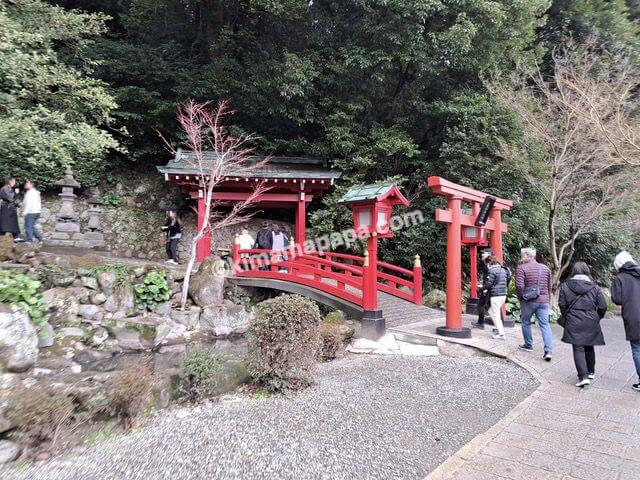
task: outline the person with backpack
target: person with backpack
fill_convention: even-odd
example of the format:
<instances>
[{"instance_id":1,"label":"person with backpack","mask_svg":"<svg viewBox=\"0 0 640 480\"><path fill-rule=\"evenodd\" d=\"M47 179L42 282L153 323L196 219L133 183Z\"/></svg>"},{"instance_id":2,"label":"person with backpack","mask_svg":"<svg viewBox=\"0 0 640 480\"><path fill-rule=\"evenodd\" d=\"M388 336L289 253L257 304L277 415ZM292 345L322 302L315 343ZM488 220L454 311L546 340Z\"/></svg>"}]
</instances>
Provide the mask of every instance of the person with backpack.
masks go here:
<instances>
[{"instance_id":1,"label":"person with backpack","mask_svg":"<svg viewBox=\"0 0 640 480\"><path fill-rule=\"evenodd\" d=\"M490 299L490 307L488 312L492 319L497 332L493 337L495 339L505 340L505 334L502 319L502 308L506 301L509 279L510 281L510 271L500 263L495 255L492 254L484 260L488 270L487 279L483 285L484 295Z\"/></svg>"},{"instance_id":2,"label":"person with backpack","mask_svg":"<svg viewBox=\"0 0 640 480\"><path fill-rule=\"evenodd\" d=\"M576 262L573 267L570 278L562 284L559 293L559 305L561 313L559 324L565 329L561 341L572 345L574 361L579 379L575 386L583 388L591 383L595 376L595 367L596 363L595 346L605 345L604 335L600 326L600 321L607 312L607 304L604 295L594 282L587 264L583 262Z\"/></svg>"},{"instance_id":3,"label":"person with backpack","mask_svg":"<svg viewBox=\"0 0 640 480\"><path fill-rule=\"evenodd\" d=\"M536 250L532 248L522 248L521 253L521 261L516 270L516 291L521 307L521 326L524 343L518 347L526 351L533 351L533 338L531 324L531 318L535 315L538 321L544 344L544 360L551 361L553 349L553 334L549 323L551 284L551 271L547 266L536 261Z\"/></svg>"},{"instance_id":4,"label":"person with backpack","mask_svg":"<svg viewBox=\"0 0 640 480\"><path fill-rule=\"evenodd\" d=\"M262 228L257 232L256 237L255 248L260 249L271 250L273 243L273 235L272 231L269 227L269 222L263 220L262 224Z\"/></svg>"},{"instance_id":5,"label":"person with backpack","mask_svg":"<svg viewBox=\"0 0 640 480\"><path fill-rule=\"evenodd\" d=\"M630 342L634 364L639 378L639 382L632 385L633 390L640 391L640 267L628 252L624 251L615 256L614 265L618 273L612 284L611 291L611 298L614 304L622 306L622 314L627 341Z\"/></svg>"}]
</instances>

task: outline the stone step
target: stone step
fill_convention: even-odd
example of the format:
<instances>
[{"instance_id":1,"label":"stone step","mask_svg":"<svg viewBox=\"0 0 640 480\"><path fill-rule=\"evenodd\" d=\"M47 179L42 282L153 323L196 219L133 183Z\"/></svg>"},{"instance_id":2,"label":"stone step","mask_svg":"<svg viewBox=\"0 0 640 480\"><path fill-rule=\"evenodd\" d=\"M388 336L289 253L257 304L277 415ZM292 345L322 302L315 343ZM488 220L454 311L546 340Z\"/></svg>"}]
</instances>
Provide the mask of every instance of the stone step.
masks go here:
<instances>
[{"instance_id":1,"label":"stone step","mask_svg":"<svg viewBox=\"0 0 640 480\"><path fill-rule=\"evenodd\" d=\"M388 330L395 338L398 342L399 341L415 345L437 346L437 339L421 335L414 334L406 332L402 332L394 331L393 328Z\"/></svg>"}]
</instances>

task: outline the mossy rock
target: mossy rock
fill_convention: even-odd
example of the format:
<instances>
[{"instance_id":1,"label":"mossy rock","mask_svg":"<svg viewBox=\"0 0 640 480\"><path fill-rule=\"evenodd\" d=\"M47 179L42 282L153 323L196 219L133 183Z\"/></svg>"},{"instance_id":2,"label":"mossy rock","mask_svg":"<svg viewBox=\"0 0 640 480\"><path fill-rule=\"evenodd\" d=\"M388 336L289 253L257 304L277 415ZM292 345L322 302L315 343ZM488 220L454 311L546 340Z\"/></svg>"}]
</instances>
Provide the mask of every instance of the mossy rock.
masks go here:
<instances>
[{"instance_id":1,"label":"mossy rock","mask_svg":"<svg viewBox=\"0 0 640 480\"><path fill-rule=\"evenodd\" d=\"M345 321L345 317L343 312L338 310L336 310L329 313L324 317L323 322L323 323L332 324L337 324L335 325L341 324Z\"/></svg>"},{"instance_id":2,"label":"mossy rock","mask_svg":"<svg viewBox=\"0 0 640 480\"><path fill-rule=\"evenodd\" d=\"M444 310L446 306L446 294L443 290L433 289L426 294L423 298L423 305L432 308L442 309Z\"/></svg>"}]
</instances>

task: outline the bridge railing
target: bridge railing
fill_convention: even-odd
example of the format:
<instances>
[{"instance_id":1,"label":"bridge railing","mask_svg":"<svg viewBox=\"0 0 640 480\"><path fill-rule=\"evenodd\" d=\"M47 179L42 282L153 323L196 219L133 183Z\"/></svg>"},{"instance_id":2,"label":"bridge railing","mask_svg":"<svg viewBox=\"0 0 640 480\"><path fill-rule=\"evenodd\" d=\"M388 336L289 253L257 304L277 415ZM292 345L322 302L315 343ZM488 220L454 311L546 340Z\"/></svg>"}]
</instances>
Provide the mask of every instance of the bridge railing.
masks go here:
<instances>
[{"instance_id":1,"label":"bridge railing","mask_svg":"<svg viewBox=\"0 0 640 480\"><path fill-rule=\"evenodd\" d=\"M297 282L333 294L363 307L365 284L371 285L364 277L371 278L365 274L365 257L333 252L324 252L302 253L295 245L284 251L276 251L264 249L242 249L236 244L233 249L234 273L237 276L271 278ZM398 297L417 304L422 304L422 269L418 255L416 255L413 271L384 262L378 262L378 269L376 273L375 289Z\"/></svg>"}]
</instances>

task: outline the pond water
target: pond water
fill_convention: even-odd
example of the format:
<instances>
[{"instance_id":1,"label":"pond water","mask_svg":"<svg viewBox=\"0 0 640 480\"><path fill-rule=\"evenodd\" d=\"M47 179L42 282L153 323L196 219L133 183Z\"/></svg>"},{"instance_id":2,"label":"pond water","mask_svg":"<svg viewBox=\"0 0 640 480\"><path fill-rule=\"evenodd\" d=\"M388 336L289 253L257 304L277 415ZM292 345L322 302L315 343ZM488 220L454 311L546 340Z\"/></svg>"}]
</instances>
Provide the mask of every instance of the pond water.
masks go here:
<instances>
[{"instance_id":1,"label":"pond water","mask_svg":"<svg viewBox=\"0 0 640 480\"><path fill-rule=\"evenodd\" d=\"M179 367L187 350L196 346L207 346L221 356L223 363L236 363L245 359L247 351L247 344L244 338L228 340L217 340L193 342L187 345L176 345L161 347L159 351L145 352L130 352L117 354L111 357L96 359L92 358L78 359L83 372L93 371L98 372L109 372L123 370L141 361L150 360L154 371L158 372Z\"/></svg>"}]
</instances>

